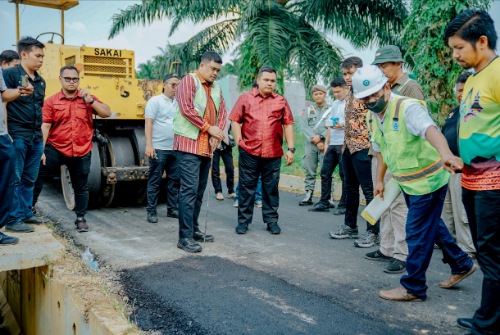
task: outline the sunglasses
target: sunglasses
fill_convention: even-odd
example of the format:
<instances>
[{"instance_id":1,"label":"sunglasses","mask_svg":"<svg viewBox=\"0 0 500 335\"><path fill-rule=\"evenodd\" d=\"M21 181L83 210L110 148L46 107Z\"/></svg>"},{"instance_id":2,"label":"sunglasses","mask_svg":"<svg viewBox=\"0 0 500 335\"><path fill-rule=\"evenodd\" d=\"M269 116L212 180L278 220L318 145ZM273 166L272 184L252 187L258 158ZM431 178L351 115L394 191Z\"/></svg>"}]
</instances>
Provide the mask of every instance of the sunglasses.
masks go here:
<instances>
[{"instance_id":1,"label":"sunglasses","mask_svg":"<svg viewBox=\"0 0 500 335\"><path fill-rule=\"evenodd\" d=\"M65 82L69 83L72 82L76 83L79 82L79 78L77 77L64 77L62 78L66 81Z\"/></svg>"}]
</instances>

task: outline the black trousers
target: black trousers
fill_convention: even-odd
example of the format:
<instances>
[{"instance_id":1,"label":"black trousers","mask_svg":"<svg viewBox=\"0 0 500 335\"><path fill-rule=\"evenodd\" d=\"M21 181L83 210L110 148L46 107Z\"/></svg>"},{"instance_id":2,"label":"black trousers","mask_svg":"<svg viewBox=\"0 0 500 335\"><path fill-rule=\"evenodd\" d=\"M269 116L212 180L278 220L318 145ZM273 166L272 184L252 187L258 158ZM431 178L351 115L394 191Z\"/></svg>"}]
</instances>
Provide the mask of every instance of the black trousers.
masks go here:
<instances>
[{"instance_id":1,"label":"black trousers","mask_svg":"<svg viewBox=\"0 0 500 335\"><path fill-rule=\"evenodd\" d=\"M4 227L8 222L12 202L14 194L14 176L15 178L14 169L15 171L14 160L15 152L11 138L6 134L4 135L0 135L0 228Z\"/></svg>"},{"instance_id":2,"label":"black trousers","mask_svg":"<svg viewBox=\"0 0 500 335\"><path fill-rule=\"evenodd\" d=\"M46 164L40 163L39 174L34 186L33 205L35 205L43 188L43 180L49 176L60 176L60 169L61 165L66 165L69 172L75 197L75 206L74 210L78 218L79 217L84 217L86 213L89 198L88 185L88 175L90 171L91 157L91 151L82 157L68 157L62 154L49 144L46 144L44 151L46 158Z\"/></svg>"},{"instance_id":3,"label":"black trousers","mask_svg":"<svg viewBox=\"0 0 500 335\"><path fill-rule=\"evenodd\" d=\"M346 184L344 181L344 176L342 160L342 145L329 145L323 159L323 164L321 168L321 201L324 205L329 206L329 201L331 198L331 194L333 182L332 181L332 176L337 165L339 166L339 171L340 177L342 181L342 193L341 198L338 205L339 208L344 208L346 204Z\"/></svg>"},{"instance_id":4,"label":"black trousers","mask_svg":"<svg viewBox=\"0 0 500 335\"><path fill-rule=\"evenodd\" d=\"M215 150L213 154L211 178L215 193L222 192L222 187L220 177L220 158L222 158L223 163L225 167L226 177L226 182L228 193L234 193L234 167L232 151L232 147L230 146L224 145L224 148Z\"/></svg>"},{"instance_id":5,"label":"black trousers","mask_svg":"<svg viewBox=\"0 0 500 335\"><path fill-rule=\"evenodd\" d=\"M156 149L156 158L149 159L149 174L147 186L147 212L156 214L156 209L159 195L163 172L166 171L166 186L167 200L166 202L168 209L178 209L179 177L176 157L176 153L171 150L160 150Z\"/></svg>"},{"instance_id":6,"label":"black trousers","mask_svg":"<svg viewBox=\"0 0 500 335\"><path fill-rule=\"evenodd\" d=\"M206 189L211 162L210 158L180 151L176 151L179 173L180 185L178 201L179 205L179 238L193 238L194 232L200 231L198 221L204 193Z\"/></svg>"},{"instance_id":7,"label":"black trousers","mask_svg":"<svg viewBox=\"0 0 500 335\"><path fill-rule=\"evenodd\" d=\"M273 158L265 158L254 156L239 147L239 167L238 224L252 224L255 195L259 176L261 176L262 184L262 212L264 223L278 223L279 192L278 187L280 175L281 157Z\"/></svg>"},{"instance_id":8,"label":"black trousers","mask_svg":"<svg viewBox=\"0 0 500 335\"><path fill-rule=\"evenodd\" d=\"M500 215L500 190L482 191L471 191L462 187L462 198L467 214L474 244L477 251L477 260L484 275L482 287L481 303L473 317L473 324L474 328L471 332L475 335L481 334L500 334Z\"/></svg>"},{"instance_id":9,"label":"black trousers","mask_svg":"<svg viewBox=\"0 0 500 335\"><path fill-rule=\"evenodd\" d=\"M345 225L346 225L352 228L357 228L357 219L359 207L359 187L361 186L367 205L373 200L373 182L371 172L371 159L368 155L368 148L351 154L348 148L346 147L342 155L342 159L344 171L344 178L346 185L346 204ZM377 234L379 233L379 223L372 226L367 221L367 230Z\"/></svg>"}]
</instances>

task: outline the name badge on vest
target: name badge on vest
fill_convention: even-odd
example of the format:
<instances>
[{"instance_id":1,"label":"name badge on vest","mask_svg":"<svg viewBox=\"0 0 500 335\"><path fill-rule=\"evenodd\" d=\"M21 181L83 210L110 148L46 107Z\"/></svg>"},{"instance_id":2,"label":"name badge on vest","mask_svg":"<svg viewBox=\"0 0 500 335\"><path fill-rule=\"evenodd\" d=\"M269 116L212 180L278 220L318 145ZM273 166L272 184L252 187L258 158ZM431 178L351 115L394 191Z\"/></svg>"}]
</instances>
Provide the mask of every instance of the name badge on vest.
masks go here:
<instances>
[{"instance_id":1,"label":"name badge on vest","mask_svg":"<svg viewBox=\"0 0 500 335\"><path fill-rule=\"evenodd\" d=\"M399 123L398 121L394 121L393 124L393 131L399 131Z\"/></svg>"}]
</instances>

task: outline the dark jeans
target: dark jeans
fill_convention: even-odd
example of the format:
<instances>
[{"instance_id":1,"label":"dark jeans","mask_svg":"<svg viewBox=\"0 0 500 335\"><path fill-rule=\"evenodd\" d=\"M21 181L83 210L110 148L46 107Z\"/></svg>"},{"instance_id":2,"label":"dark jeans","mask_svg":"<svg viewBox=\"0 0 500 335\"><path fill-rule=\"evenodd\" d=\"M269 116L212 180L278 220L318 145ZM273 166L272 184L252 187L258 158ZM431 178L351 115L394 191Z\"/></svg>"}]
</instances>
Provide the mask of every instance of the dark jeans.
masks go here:
<instances>
[{"instance_id":1,"label":"dark jeans","mask_svg":"<svg viewBox=\"0 0 500 335\"><path fill-rule=\"evenodd\" d=\"M0 138L0 228L4 227L7 223L9 218L11 206L14 194L14 171L15 167L14 162L15 153L12 141L8 135L1 135Z\"/></svg>"},{"instance_id":2,"label":"dark jeans","mask_svg":"<svg viewBox=\"0 0 500 335\"><path fill-rule=\"evenodd\" d=\"M171 150L160 150L156 149L156 158L149 159L149 174L147 186L147 212L156 214L156 210L162 179L163 171L166 171L166 187L167 199L166 203L169 210L178 208L179 178L178 166L175 152Z\"/></svg>"},{"instance_id":3,"label":"dark jeans","mask_svg":"<svg viewBox=\"0 0 500 335\"><path fill-rule=\"evenodd\" d=\"M421 195L409 195L404 192L405 201L408 207L408 211L406 225L406 240L408 247L408 254L406 262L407 275L403 275L400 280L401 285L405 287L408 292L420 298L426 299L427 286L425 274L430 262L434 248L434 244L437 244L443 252L443 262L449 264L452 274L458 274L466 272L473 266L473 262L467 254L461 250L455 242L441 218L442 209L448 186L446 185L429 194Z\"/></svg>"},{"instance_id":4,"label":"dark jeans","mask_svg":"<svg viewBox=\"0 0 500 335\"><path fill-rule=\"evenodd\" d=\"M260 201L262 201L262 182L260 176L259 178L255 194L255 202ZM236 201L238 200L239 190L239 183L237 183L235 191L236 195L234 199L234 201Z\"/></svg>"},{"instance_id":5,"label":"dark jeans","mask_svg":"<svg viewBox=\"0 0 500 335\"><path fill-rule=\"evenodd\" d=\"M33 205L35 205L42 190L43 186L43 180L50 176L60 176L60 169L61 165L66 165L70 174L71 182L74 191L75 199L75 206L74 210L78 218L85 216L89 198L88 185L88 176L90 171L91 157L91 152L81 157L68 157L62 154L49 144L46 144L44 152L46 157L46 164L40 163L40 171L35 185L33 199Z\"/></svg>"},{"instance_id":6,"label":"dark jeans","mask_svg":"<svg viewBox=\"0 0 500 335\"><path fill-rule=\"evenodd\" d=\"M211 177L213 186L216 193L222 192L222 187L220 177L220 158L222 158L225 167L226 177L226 182L228 193L234 193L234 167L232 151L232 147L226 145L224 149L218 149L214 151L213 155L212 166L212 170Z\"/></svg>"},{"instance_id":7,"label":"dark jeans","mask_svg":"<svg viewBox=\"0 0 500 335\"><path fill-rule=\"evenodd\" d=\"M19 138L13 138L13 145L15 150L14 190L14 195L11 207L10 215L8 224L14 224L34 215L31 209L33 202L33 195L34 185L39 173L40 160L43 153L43 141L26 140Z\"/></svg>"},{"instance_id":8,"label":"dark jeans","mask_svg":"<svg viewBox=\"0 0 500 335\"><path fill-rule=\"evenodd\" d=\"M477 260L484 275L482 289L481 304L474 314L473 321L474 328L472 334L500 334L500 220L500 190L482 191L471 191L462 187L462 196L472 234L474 244L477 251Z\"/></svg>"},{"instance_id":9,"label":"dark jeans","mask_svg":"<svg viewBox=\"0 0 500 335\"><path fill-rule=\"evenodd\" d=\"M342 145L329 145L323 159L323 164L321 168L321 201L325 206L329 206L329 201L331 198L331 194L333 183L332 176L337 165L339 166L339 171L340 177L342 181L342 194L338 206L340 208L346 207L346 184L344 181L344 176L342 160Z\"/></svg>"},{"instance_id":10,"label":"dark jeans","mask_svg":"<svg viewBox=\"0 0 500 335\"><path fill-rule=\"evenodd\" d=\"M353 154L352 155L347 147L346 147L342 155L342 159L344 174L344 180L346 184L346 202L345 225L346 225L352 228L357 228L357 220L360 200L359 187L361 186L367 205L373 200L373 182L371 172L371 159L368 155L368 149L361 150ZM377 234L379 233L379 222L372 226L367 222L367 230Z\"/></svg>"},{"instance_id":11,"label":"dark jeans","mask_svg":"<svg viewBox=\"0 0 500 335\"><path fill-rule=\"evenodd\" d=\"M176 151L179 173L180 185L178 201L179 205L179 238L193 238L194 232L200 231L198 220L201 208L203 197L207 184L211 162L210 158L200 156L180 151Z\"/></svg>"},{"instance_id":12,"label":"dark jeans","mask_svg":"<svg viewBox=\"0 0 500 335\"><path fill-rule=\"evenodd\" d=\"M262 180L262 212L264 223L278 223L279 192L278 188L280 173L281 161L281 157L273 158L265 158L254 156L239 147L239 191L238 224L252 224L256 188L260 176Z\"/></svg>"}]
</instances>

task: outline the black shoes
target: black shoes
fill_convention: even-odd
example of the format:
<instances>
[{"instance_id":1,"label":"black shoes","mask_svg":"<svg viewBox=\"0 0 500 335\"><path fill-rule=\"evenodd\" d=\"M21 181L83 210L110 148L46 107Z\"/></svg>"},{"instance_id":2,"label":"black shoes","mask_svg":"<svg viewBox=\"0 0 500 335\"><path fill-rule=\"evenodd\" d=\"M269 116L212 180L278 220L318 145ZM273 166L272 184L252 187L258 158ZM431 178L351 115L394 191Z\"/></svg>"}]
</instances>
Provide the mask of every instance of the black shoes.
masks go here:
<instances>
[{"instance_id":1,"label":"black shoes","mask_svg":"<svg viewBox=\"0 0 500 335\"><path fill-rule=\"evenodd\" d=\"M187 252L194 253L200 252L202 251L202 247L193 239L187 238L180 238L178 242L177 247Z\"/></svg>"},{"instance_id":2,"label":"black shoes","mask_svg":"<svg viewBox=\"0 0 500 335\"><path fill-rule=\"evenodd\" d=\"M457 321L458 325L462 328L469 330L471 330L473 326L472 324L473 320L472 318L458 318Z\"/></svg>"},{"instance_id":3,"label":"black shoes","mask_svg":"<svg viewBox=\"0 0 500 335\"><path fill-rule=\"evenodd\" d=\"M33 224L42 224L43 222L43 220L34 215L31 217L23 220L24 223Z\"/></svg>"},{"instance_id":4,"label":"black shoes","mask_svg":"<svg viewBox=\"0 0 500 335\"><path fill-rule=\"evenodd\" d=\"M268 223L267 226L267 230L272 234L280 234L281 230L278 224L279 223Z\"/></svg>"},{"instance_id":5,"label":"black shoes","mask_svg":"<svg viewBox=\"0 0 500 335\"><path fill-rule=\"evenodd\" d=\"M89 228L88 223L87 225L86 221L84 217L77 217L76 222L75 220L76 230L79 232L88 232Z\"/></svg>"},{"instance_id":6,"label":"black shoes","mask_svg":"<svg viewBox=\"0 0 500 335\"><path fill-rule=\"evenodd\" d=\"M308 209L308 211L313 212L329 212L329 208L330 208L329 204L327 205L326 205L321 202L317 202L313 207Z\"/></svg>"},{"instance_id":7,"label":"black shoes","mask_svg":"<svg viewBox=\"0 0 500 335\"><path fill-rule=\"evenodd\" d=\"M19 238L11 236L6 235L1 232L0 233L0 245L13 245L18 243L19 242Z\"/></svg>"},{"instance_id":8,"label":"black shoes","mask_svg":"<svg viewBox=\"0 0 500 335\"><path fill-rule=\"evenodd\" d=\"M158 218L156 213L154 213L148 212L147 215L147 221L150 223L158 223Z\"/></svg>"},{"instance_id":9,"label":"black shoes","mask_svg":"<svg viewBox=\"0 0 500 335\"><path fill-rule=\"evenodd\" d=\"M364 258L371 260L380 261L385 261L389 262L393 260L391 259L393 258L386 256L379 251L381 250L378 250L365 254Z\"/></svg>"},{"instance_id":10,"label":"black shoes","mask_svg":"<svg viewBox=\"0 0 500 335\"><path fill-rule=\"evenodd\" d=\"M214 236L212 235L206 234L200 231L196 232L194 232L193 237L193 239L197 242L214 242Z\"/></svg>"},{"instance_id":11,"label":"black shoes","mask_svg":"<svg viewBox=\"0 0 500 335\"><path fill-rule=\"evenodd\" d=\"M248 230L248 224L238 224L236 228L235 227L235 232L238 234L246 234Z\"/></svg>"},{"instance_id":12,"label":"black shoes","mask_svg":"<svg viewBox=\"0 0 500 335\"><path fill-rule=\"evenodd\" d=\"M179 218L179 214L177 209L168 209L167 212L167 217L174 218Z\"/></svg>"},{"instance_id":13,"label":"black shoes","mask_svg":"<svg viewBox=\"0 0 500 335\"><path fill-rule=\"evenodd\" d=\"M9 224L5 225L5 230L8 231L16 232L21 233L29 233L34 231L34 228L31 226L27 224L22 221L20 221L14 224Z\"/></svg>"},{"instance_id":14,"label":"black shoes","mask_svg":"<svg viewBox=\"0 0 500 335\"><path fill-rule=\"evenodd\" d=\"M391 261L383 271L386 273L393 274L397 274L405 272L406 268L406 262L393 258Z\"/></svg>"},{"instance_id":15,"label":"black shoes","mask_svg":"<svg viewBox=\"0 0 500 335\"><path fill-rule=\"evenodd\" d=\"M333 215L345 215L346 211L346 208L344 207L340 207L340 206L338 207L334 210Z\"/></svg>"}]
</instances>

